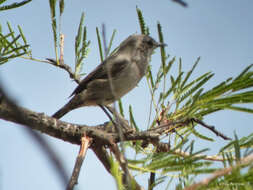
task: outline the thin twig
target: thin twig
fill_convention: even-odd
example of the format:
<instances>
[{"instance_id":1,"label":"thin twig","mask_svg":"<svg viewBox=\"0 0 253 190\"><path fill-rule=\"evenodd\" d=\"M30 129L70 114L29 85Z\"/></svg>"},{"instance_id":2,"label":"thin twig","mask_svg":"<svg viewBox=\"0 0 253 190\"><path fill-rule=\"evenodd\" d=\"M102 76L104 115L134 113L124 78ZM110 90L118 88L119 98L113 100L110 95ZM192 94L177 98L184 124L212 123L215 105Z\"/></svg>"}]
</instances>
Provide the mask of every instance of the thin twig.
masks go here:
<instances>
[{"instance_id":1,"label":"thin twig","mask_svg":"<svg viewBox=\"0 0 253 190\"><path fill-rule=\"evenodd\" d=\"M194 118L189 118L189 119L178 121L167 121L167 123L159 125L158 127L154 127L148 130L149 131L156 131L162 134L163 133L170 131L175 132L174 129L177 128L188 125L191 122L195 122L206 128L210 130L218 136L224 139L225 140L230 140L232 139L228 137L217 130L216 130L214 126L210 126L206 124L202 121L198 119Z\"/></svg>"},{"instance_id":2,"label":"thin twig","mask_svg":"<svg viewBox=\"0 0 253 190\"><path fill-rule=\"evenodd\" d=\"M217 161L222 162L226 160L226 159L221 156L215 155L210 156L201 154L196 154L198 155L194 155L193 158L196 158L201 157L202 160ZM173 153L183 157L193 156L191 155L190 154L179 149L176 149ZM233 159L235 159L234 157Z\"/></svg>"},{"instance_id":3,"label":"thin twig","mask_svg":"<svg viewBox=\"0 0 253 190\"><path fill-rule=\"evenodd\" d=\"M90 138L85 135L81 138L81 143L79 153L76 159L75 165L73 170L72 175L68 184L67 189L68 190L72 190L77 183L78 185L78 179L82 164L86 154L87 150L89 147L91 143L91 138Z\"/></svg>"},{"instance_id":4,"label":"thin twig","mask_svg":"<svg viewBox=\"0 0 253 190\"><path fill-rule=\"evenodd\" d=\"M64 34L61 33L60 36L60 56L59 61L60 65L64 64L64 57L63 59L64 55Z\"/></svg>"},{"instance_id":5,"label":"thin twig","mask_svg":"<svg viewBox=\"0 0 253 190\"><path fill-rule=\"evenodd\" d=\"M156 175L153 171L152 173L151 171L150 176L148 187L148 190L153 190L153 188L155 184L155 175Z\"/></svg>"},{"instance_id":6,"label":"thin twig","mask_svg":"<svg viewBox=\"0 0 253 190\"><path fill-rule=\"evenodd\" d=\"M116 127L116 125L111 116L108 112L103 105L98 105L103 111L107 116L115 127Z\"/></svg>"},{"instance_id":7,"label":"thin twig","mask_svg":"<svg viewBox=\"0 0 253 190\"><path fill-rule=\"evenodd\" d=\"M128 122L122 115L118 113L114 107L110 106L107 105L106 108L113 114L116 119L117 117L117 124L119 124L121 128L119 129L123 130L123 132L131 133L132 132L136 131L135 128L134 128L130 126L129 126Z\"/></svg>"},{"instance_id":8,"label":"thin twig","mask_svg":"<svg viewBox=\"0 0 253 190\"><path fill-rule=\"evenodd\" d=\"M166 121L166 123L163 123L156 127L154 127L147 130L150 131L156 131L162 134L163 133L166 131L171 131L175 132L173 130L176 128L188 125L190 122L190 120L181 120L179 121Z\"/></svg>"},{"instance_id":9,"label":"thin twig","mask_svg":"<svg viewBox=\"0 0 253 190\"><path fill-rule=\"evenodd\" d=\"M81 82L80 78L77 78L71 68L71 67L65 64L57 64L56 60L52 58L46 58L46 60L43 60L31 57L21 56L21 58L28 60L44 63L50 64L54 66L58 67L66 71L69 75L71 79L72 79L79 84Z\"/></svg>"},{"instance_id":10,"label":"thin twig","mask_svg":"<svg viewBox=\"0 0 253 190\"><path fill-rule=\"evenodd\" d=\"M76 83L80 84L81 81L80 78L76 77L76 75L72 71L71 67L65 64L62 64L58 65L56 61L57 60L55 60L51 58L46 58L47 61L45 62L50 64L52 65L60 68L63 69L68 72L69 75L71 79L73 79Z\"/></svg>"},{"instance_id":11,"label":"thin twig","mask_svg":"<svg viewBox=\"0 0 253 190\"><path fill-rule=\"evenodd\" d=\"M241 159L236 165L226 168L218 170L215 172L209 177L205 178L199 182L185 188L184 190L194 190L198 188L198 189L202 186L206 186L212 181L219 177L221 177L228 174L233 170L242 167L240 166L251 164L249 163L253 162L253 154L251 154Z\"/></svg>"},{"instance_id":12,"label":"thin twig","mask_svg":"<svg viewBox=\"0 0 253 190\"><path fill-rule=\"evenodd\" d=\"M232 139L226 136L220 132L216 130L214 126L210 126L206 124L202 121L198 119L194 118L192 118L192 122L193 121L197 123L210 130L218 136L219 136L225 140L232 140Z\"/></svg>"}]
</instances>

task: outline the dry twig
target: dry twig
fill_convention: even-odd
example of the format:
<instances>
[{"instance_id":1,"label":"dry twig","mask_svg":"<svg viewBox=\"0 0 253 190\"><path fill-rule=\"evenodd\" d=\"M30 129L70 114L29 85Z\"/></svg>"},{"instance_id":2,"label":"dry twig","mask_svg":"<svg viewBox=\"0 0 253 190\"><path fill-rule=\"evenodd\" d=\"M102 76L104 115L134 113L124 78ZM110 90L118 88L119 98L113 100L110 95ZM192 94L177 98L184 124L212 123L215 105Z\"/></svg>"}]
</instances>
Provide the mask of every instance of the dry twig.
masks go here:
<instances>
[{"instance_id":1,"label":"dry twig","mask_svg":"<svg viewBox=\"0 0 253 190\"><path fill-rule=\"evenodd\" d=\"M216 161L223 162L225 159L221 156L215 155L211 156L200 154L196 154L198 155L194 155L193 158L196 158L201 157L201 159L206 160L212 161ZM173 153L183 157L193 156L191 155L190 154L179 149L178 149L173 152ZM234 157L233 159L235 159Z\"/></svg>"},{"instance_id":2,"label":"dry twig","mask_svg":"<svg viewBox=\"0 0 253 190\"><path fill-rule=\"evenodd\" d=\"M215 172L209 177L205 178L199 182L185 188L184 190L194 190L200 188L202 186L206 186L212 181L218 178L219 177L226 175L232 172L232 170L236 169L244 165L248 165L249 163L253 162L253 154L252 154L243 158L234 166L233 166L226 168L218 170Z\"/></svg>"},{"instance_id":3,"label":"dry twig","mask_svg":"<svg viewBox=\"0 0 253 190\"><path fill-rule=\"evenodd\" d=\"M60 56L59 61L60 65L64 64L64 57L63 59L64 55L64 34L61 33L60 36Z\"/></svg>"},{"instance_id":4,"label":"dry twig","mask_svg":"<svg viewBox=\"0 0 253 190\"><path fill-rule=\"evenodd\" d=\"M62 63L58 65L56 61L57 60L55 60L51 58L46 58L47 62L46 60L45 62L57 67L58 67L65 70L66 71L67 71L71 79L73 79L75 82L79 84L81 82L80 78L76 77L76 76L72 70L70 66L67 65Z\"/></svg>"},{"instance_id":5,"label":"dry twig","mask_svg":"<svg viewBox=\"0 0 253 190\"><path fill-rule=\"evenodd\" d=\"M85 135L81 138L81 143L79 153L76 159L75 165L73 170L72 175L68 184L67 189L68 190L72 190L77 183L78 185L78 179L82 164L86 154L87 150L89 147L91 143L91 138L90 138Z\"/></svg>"},{"instance_id":6,"label":"dry twig","mask_svg":"<svg viewBox=\"0 0 253 190\"><path fill-rule=\"evenodd\" d=\"M214 126L210 126L206 124L202 121L198 119L194 118L190 119L194 122L195 122L206 128L210 130L218 136L219 136L225 140L233 140L220 132L216 130Z\"/></svg>"}]
</instances>

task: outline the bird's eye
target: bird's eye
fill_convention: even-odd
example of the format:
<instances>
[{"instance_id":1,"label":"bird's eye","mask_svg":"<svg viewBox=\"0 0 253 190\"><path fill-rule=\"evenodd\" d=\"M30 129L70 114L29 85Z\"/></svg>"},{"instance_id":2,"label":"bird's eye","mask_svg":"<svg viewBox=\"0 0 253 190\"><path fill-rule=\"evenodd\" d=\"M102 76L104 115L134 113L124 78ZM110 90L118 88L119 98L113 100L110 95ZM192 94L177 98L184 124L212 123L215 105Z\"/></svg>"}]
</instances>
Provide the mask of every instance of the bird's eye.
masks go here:
<instances>
[{"instance_id":1,"label":"bird's eye","mask_svg":"<svg viewBox=\"0 0 253 190\"><path fill-rule=\"evenodd\" d=\"M152 40L148 40L147 43L149 46L153 46L153 41Z\"/></svg>"}]
</instances>

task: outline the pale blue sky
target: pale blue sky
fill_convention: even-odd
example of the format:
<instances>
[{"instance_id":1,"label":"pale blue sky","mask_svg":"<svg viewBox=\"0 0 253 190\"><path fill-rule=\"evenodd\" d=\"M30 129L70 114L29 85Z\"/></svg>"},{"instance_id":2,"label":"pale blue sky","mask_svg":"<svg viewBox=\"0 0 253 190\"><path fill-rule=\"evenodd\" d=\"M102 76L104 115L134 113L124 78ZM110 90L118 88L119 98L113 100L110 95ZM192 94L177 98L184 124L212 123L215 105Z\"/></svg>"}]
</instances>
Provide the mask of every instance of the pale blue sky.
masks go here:
<instances>
[{"instance_id":1,"label":"pale blue sky","mask_svg":"<svg viewBox=\"0 0 253 190\"><path fill-rule=\"evenodd\" d=\"M96 0L90 1L77 0L75 1L66 1L66 6L63 17L62 30L65 35L65 63L74 66L74 41L82 10L86 15L85 20L88 30L88 37L91 41L91 50L89 56L85 61L84 72L88 74L99 62L99 56L95 28L101 28L102 23L106 24L107 33L108 37L114 29L118 29L114 43L114 48L129 35L139 31L136 12L136 5L142 10L153 37L157 39L156 25L158 20L162 25L165 41L168 45L166 50L170 55L182 58L184 70L189 69L197 58L201 55L201 61L193 76L197 76L211 70L215 75L205 88L209 88L219 82L237 74L247 66L253 62L253 29L252 25L253 15L253 0L240 1L232 0L210 0L206 1L196 0L188 0L189 8L184 8L168 0L154 1L150 0L142 1L100 1ZM47 157L42 153L34 141L17 125L0 120L0 147L1 151L0 166L0 189L14 190L19 189L62 189L62 184L49 164ZM0 66L0 79L13 97L22 105L32 110L50 115L67 102L68 97L76 85L69 78L67 73L50 65L20 59L16 59L7 64ZM50 15L48 1L35 0L29 4L20 8L0 13L0 22L5 31L7 28L6 21L10 22L13 28L17 29L17 24L21 25L36 58L54 57L53 42L51 30ZM224 111L205 118L205 121L232 138L235 130L240 138L252 132L253 115ZM86 156L79 180L79 187L87 189L116 189L113 180L90 150ZM130 103L133 107L137 122L141 128L145 128L147 123L149 104L150 100L146 80L142 80L137 88L132 91L122 99L125 109ZM108 120L100 109L91 107L79 109L66 115L63 120L76 123L93 124L103 123ZM46 136L55 151L62 157L64 163L70 175L72 170L78 150L77 146ZM199 149L208 146L212 149L211 153L215 153L225 142L206 131L206 133L218 141L214 143L199 142ZM151 64L154 71L159 67L159 51L153 56ZM146 185L146 181L140 180L141 184ZM175 68L172 72L176 72Z\"/></svg>"}]
</instances>

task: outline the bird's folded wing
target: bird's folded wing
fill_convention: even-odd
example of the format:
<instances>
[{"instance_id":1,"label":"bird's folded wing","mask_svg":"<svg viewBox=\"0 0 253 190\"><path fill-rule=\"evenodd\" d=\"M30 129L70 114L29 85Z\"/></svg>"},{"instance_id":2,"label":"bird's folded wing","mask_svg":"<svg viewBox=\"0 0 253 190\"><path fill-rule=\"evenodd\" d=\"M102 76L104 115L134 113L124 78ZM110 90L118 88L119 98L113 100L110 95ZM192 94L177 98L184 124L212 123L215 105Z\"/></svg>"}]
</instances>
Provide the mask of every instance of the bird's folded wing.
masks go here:
<instances>
[{"instance_id":1,"label":"bird's folded wing","mask_svg":"<svg viewBox=\"0 0 253 190\"><path fill-rule=\"evenodd\" d=\"M107 68L106 62L112 60L106 60L95 68L92 72L87 75L75 89L70 96L70 97L81 92L86 89L88 84L92 81L98 79L108 79L108 73L107 69L110 68L110 74L112 78L116 77L123 69L127 67L127 66L130 62L128 60L124 59L118 60L116 58L114 63L113 63L111 68L109 67Z\"/></svg>"}]
</instances>

